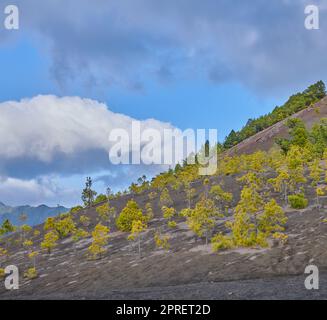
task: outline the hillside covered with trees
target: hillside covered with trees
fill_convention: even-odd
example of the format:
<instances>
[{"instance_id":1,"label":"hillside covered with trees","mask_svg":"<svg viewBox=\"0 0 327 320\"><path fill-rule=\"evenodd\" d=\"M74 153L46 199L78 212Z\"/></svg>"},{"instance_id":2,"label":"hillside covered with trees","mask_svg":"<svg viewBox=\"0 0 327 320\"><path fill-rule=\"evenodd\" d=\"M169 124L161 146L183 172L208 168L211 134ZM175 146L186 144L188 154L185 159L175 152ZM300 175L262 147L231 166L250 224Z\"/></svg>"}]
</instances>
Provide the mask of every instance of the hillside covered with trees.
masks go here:
<instances>
[{"instance_id":1,"label":"hillside covered with trees","mask_svg":"<svg viewBox=\"0 0 327 320\"><path fill-rule=\"evenodd\" d=\"M318 81L317 83L310 86L305 90L303 92L292 95L284 105L277 107L270 113L262 116L256 119L249 119L247 123L240 131L236 131L232 130L223 143L223 147L226 149L230 148L234 146L257 133L263 130L312 105L320 100L326 96L326 90L325 85L322 81Z\"/></svg>"}]
</instances>

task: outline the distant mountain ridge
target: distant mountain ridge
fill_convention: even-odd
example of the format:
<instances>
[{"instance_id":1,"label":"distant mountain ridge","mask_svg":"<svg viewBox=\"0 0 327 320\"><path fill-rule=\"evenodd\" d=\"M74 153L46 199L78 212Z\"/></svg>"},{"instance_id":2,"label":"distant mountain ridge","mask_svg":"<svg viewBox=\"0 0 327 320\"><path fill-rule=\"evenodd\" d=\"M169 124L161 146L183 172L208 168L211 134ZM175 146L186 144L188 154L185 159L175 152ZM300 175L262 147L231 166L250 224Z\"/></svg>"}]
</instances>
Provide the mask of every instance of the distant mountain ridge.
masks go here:
<instances>
[{"instance_id":1,"label":"distant mountain ridge","mask_svg":"<svg viewBox=\"0 0 327 320\"><path fill-rule=\"evenodd\" d=\"M40 205L36 207L31 206L27 205L19 206L16 207L8 206L2 202L0 202L0 223L1 223L8 218L14 225L18 225L27 224L33 226L40 224L44 222L46 218L54 216L69 211L69 208L61 206L53 207L49 207L45 205ZM26 221L22 222L19 218L24 213L27 217Z\"/></svg>"}]
</instances>

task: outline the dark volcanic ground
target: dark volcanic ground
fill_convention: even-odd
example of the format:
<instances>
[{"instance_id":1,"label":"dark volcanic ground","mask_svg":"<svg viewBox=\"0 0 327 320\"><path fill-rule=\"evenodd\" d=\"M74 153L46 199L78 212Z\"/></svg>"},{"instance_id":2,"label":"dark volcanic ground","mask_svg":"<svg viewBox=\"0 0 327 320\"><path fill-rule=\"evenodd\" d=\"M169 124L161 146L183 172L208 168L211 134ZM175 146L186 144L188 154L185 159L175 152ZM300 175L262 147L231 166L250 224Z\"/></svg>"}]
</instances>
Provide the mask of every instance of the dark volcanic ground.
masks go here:
<instances>
[{"instance_id":1,"label":"dark volcanic ground","mask_svg":"<svg viewBox=\"0 0 327 320\"><path fill-rule=\"evenodd\" d=\"M70 299L113 300L204 300L266 300L311 300L326 299L327 295L327 274L324 273L320 275L318 290L307 290L304 285L305 276L285 276L244 280L217 282L207 282L183 285L163 287L155 287L124 290L96 290L83 293L73 293L68 297L66 293L43 295L34 294L31 296L25 296L18 293L10 295L10 299L47 299L52 300Z\"/></svg>"},{"instance_id":2,"label":"dark volcanic ground","mask_svg":"<svg viewBox=\"0 0 327 320\"><path fill-rule=\"evenodd\" d=\"M128 234L120 232L115 229L111 231L107 252L101 260L88 260L87 249L91 242L91 237L82 240L75 244L69 237L59 241L59 245L49 254L42 252L37 259L38 278L31 280L23 279L23 273L32 265L22 246L13 241L9 248L10 257L0 257L1 268L11 264L18 266L20 273L20 289L11 293L0 285L0 299L170 299L258 299L327 298L327 223L321 221L327 217L327 196L321 199L322 207L319 211L314 204L314 192L312 187L307 186L306 195L311 200L308 208L304 210L285 209L288 219L285 231L289 238L284 245L272 242L270 248L243 248L213 253L210 245L206 245L204 239L199 239L188 228L183 218L177 218L177 228L169 230L158 207L158 199L152 201L155 217L149 224L149 228L142 238L142 255L141 260L136 251L127 239ZM311 264L317 265L321 274L321 283L320 290L316 292L309 291L304 288L304 269ZM160 226L163 232L170 235L170 251L156 249L153 237L155 230ZM233 207L238 202L241 186L235 182L237 175L224 177L224 189L234 194ZM179 211L187 206L184 191L171 191L175 209ZM74 218L77 222L81 214L89 216L92 220L88 230L93 230L98 218L94 207L80 213ZM110 203L120 212L132 195L128 195ZM148 200L148 192L133 196L142 208ZM44 234L43 225L36 227L42 232L34 242L35 250L38 250ZM192 185L197 191L197 197L192 201L196 202L203 191L202 182L198 181ZM231 212L225 218L220 220L215 231L225 231L225 221L231 218ZM211 177L211 184L217 183L221 178ZM279 199L279 195L273 194L274 198Z\"/></svg>"},{"instance_id":3,"label":"dark volcanic ground","mask_svg":"<svg viewBox=\"0 0 327 320\"><path fill-rule=\"evenodd\" d=\"M167 252L155 248L152 237L153 229L161 220L155 220L144 238L142 258L140 260L126 239L126 235L116 231L111 236L108 252L103 259L95 261L86 260L86 250L91 239L80 240L74 252L69 238L64 240L50 255L44 254L38 257L37 266L39 278L32 280L21 279L19 290L12 292L5 290L3 286L0 290L0 299L167 299L258 299L327 298L327 278L324 273L327 272L327 253L326 248L327 224L321 222L326 214L311 208L303 211L289 211L287 229L289 240L287 244L275 246L267 249L239 249L216 253L211 252L210 245L206 246L204 241L196 239L183 222L179 223L178 228L171 232L171 250ZM318 265L321 275L321 289L315 293L304 288L304 268L310 264ZM24 251L20 249L6 264L16 264L22 270L29 266Z\"/></svg>"}]
</instances>

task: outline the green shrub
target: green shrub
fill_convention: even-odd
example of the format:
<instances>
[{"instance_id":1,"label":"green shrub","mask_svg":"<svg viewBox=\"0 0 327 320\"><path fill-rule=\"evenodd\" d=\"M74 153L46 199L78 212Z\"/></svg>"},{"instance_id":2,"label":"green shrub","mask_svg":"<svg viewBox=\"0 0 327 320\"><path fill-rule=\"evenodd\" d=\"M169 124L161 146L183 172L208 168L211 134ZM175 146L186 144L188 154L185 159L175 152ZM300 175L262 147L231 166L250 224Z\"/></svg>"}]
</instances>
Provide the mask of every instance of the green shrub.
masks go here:
<instances>
[{"instance_id":1,"label":"green shrub","mask_svg":"<svg viewBox=\"0 0 327 320\"><path fill-rule=\"evenodd\" d=\"M6 274L5 273L4 269L2 268L0 268L0 278L1 280L4 279Z\"/></svg>"},{"instance_id":2,"label":"green shrub","mask_svg":"<svg viewBox=\"0 0 327 320\"><path fill-rule=\"evenodd\" d=\"M305 197L304 194L294 194L296 195L292 195L288 196L288 199L290 204L292 208L297 209L303 209L307 207L308 205L308 201Z\"/></svg>"},{"instance_id":3,"label":"green shrub","mask_svg":"<svg viewBox=\"0 0 327 320\"><path fill-rule=\"evenodd\" d=\"M82 209L83 211L83 207L81 206L76 206L70 209L70 214L74 215L81 211Z\"/></svg>"},{"instance_id":4,"label":"green shrub","mask_svg":"<svg viewBox=\"0 0 327 320\"><path fill-rule=\"evenodd\" d=\"M146 216L144 216L142 211L134 200L129 200L131 201L128 201L125 207L121 212L119 216L116 221L117 226L120 231L129 232L132 230L132 225L134 220L136 221L138 220L143 222L146 221Z\"/></svg>"},{"instance_id":5,"label":"green shrub","mask_svg":"<svg viewBox=\"0 0 327 320\"><path fill-rule=\"evenodd\" d=\"M176 228L177 227L177 223L174 221L170 221L167 223L169 228Z\"/></svg>"},{"instance_id":6,"label":"green shrub","mask_svg":"<svg viewBox=\"0 0 327 320\"><path fill-rule=\"evenodd\" d=\"M24 278L26 278L30 280L37 278L38 274L36 268L29 268L24 274Z\"/></svg>"},{"instance_id":7,"label":"green shrub","mask_svg":"<svg viewBox=\"0 0 327 320\"><path fill-rule=\"evenodd\" d=\"M211 241L213 251L216 251L230 249L234 247L234 245L233 241L230 237L226 236L221 233L217 234L211 239Z\"/></svg>"},{"instance_id":8,"label":"green shrub","mask_svg":"<svg viewBox=\"0 0 327 320\"><path fill-rule=\"evenodd\" d=\"M107 196L103 194L99 194L96 198L94 202L94 204L96 204L104 202L108 200Z\"/></svg>"}]
</instances>

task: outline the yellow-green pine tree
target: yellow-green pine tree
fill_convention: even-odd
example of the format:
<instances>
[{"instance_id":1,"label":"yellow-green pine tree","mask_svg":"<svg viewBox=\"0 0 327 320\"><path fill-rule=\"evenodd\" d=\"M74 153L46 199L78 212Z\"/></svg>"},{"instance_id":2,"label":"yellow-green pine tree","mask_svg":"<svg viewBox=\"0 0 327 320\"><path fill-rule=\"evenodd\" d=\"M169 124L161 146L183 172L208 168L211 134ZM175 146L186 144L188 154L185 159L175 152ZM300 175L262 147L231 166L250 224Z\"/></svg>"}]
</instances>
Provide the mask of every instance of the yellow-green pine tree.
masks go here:
<instances>
[{"instance_id":1,"label":"yellow-green pine tree","mask_svg":"<svg viewBox=\"0 0 327 320\"><path fill-rule=\"evenodd\" d=\"M92 243L88 248L89 251L93 258L95 259L99 257L101 258L103 253L106 252L105 246L107 245L109 237L109 228L100 223L95 226L95 227L92 233Z\"/></svg>"},{"instance_id":2,"label":"yellow-green pine tree","mask_svg":"<svg viewBox=\"0 0 327 320\"><path fill-rule=\"evenodd\" d=\"M52 230L45 234L44 239L41 243L41 248L47 250L48 254L50 254L53 248L57 245L57 240L58 242L59 237L57 232L53 230Z\"/></svg>"},{"instance_id":3,"label":"yellow-green pine tree","mask_svg":"<svg viewBox=\"0 0 327 320\"><path fill-rule=\"evenodd\" d=\"M131 234L128 236L128 240L133 241L137 241L138 245L138 253L140 258L141 256L141 235L147 228L147 224L140 220L134 220L132 224Z\"/></svg>"}]
</instances>

